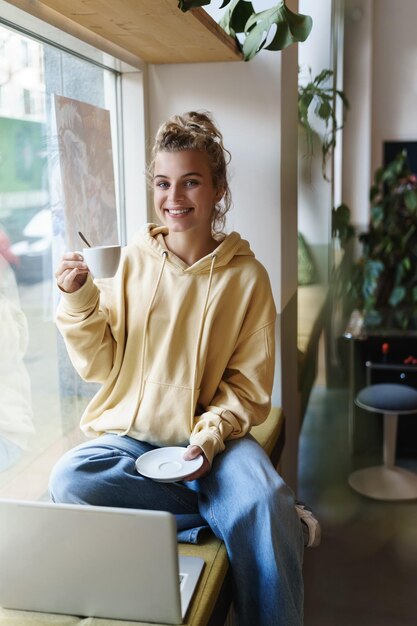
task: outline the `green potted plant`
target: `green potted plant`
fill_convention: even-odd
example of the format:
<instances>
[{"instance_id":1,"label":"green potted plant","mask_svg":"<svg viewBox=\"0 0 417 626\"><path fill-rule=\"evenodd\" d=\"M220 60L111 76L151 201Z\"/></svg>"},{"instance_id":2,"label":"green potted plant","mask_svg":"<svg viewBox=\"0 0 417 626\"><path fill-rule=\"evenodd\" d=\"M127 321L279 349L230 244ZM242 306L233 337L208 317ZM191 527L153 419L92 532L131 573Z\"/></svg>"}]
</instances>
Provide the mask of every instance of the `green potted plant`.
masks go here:
<instances>
[{"instance_id":1,"label":"green potted plant","mask_svg":"<svg viewBox=\"0 0 417 626\"><path fill-rule=\"evenodd\" d=\"M220 9L226 9L219 23L226 33L235 38L242 50L245 61L249 61L259 52L263 49L275 51L283 49L294 43L305 41L310 33L312 26L312 20L310 16L293 13L286 5L285 0L282 0L270 8L260 12L256 12L250 0L223 0ZM212 0L179 0L178 7L185 12L193 8L209 5ZM267 36L276 25L275 33L271 37Z\"/></svg>"},{"instance_id":2,"label":"green potted plant","mask_svg":"<svg viewBox=\"0 0 417 626\"><path fill-rule=\"evenodd\" d=\"M322 151L322 173L325 180L329 181L326 170L327 164L333 153L336 143L336 133L343 128L347 110L350 104L344 92L335 88L333 81L333 71L326 68L313 78L310 67L309 71L310 77L307 84L300 84L298 91L298 117L299 123L305 134L306 142L306 157L311 159L313 155L313 143L318 134L310 122L311 110L325 125L324 137L319 137ZM343 107L342 123L338 124L336 113L337 98L341 100Z\"/></svg>"},{"instance_id":3,"label":"green potted plant","mask_svg":"<svg viewBox=\"0 0 417 626\"><path fill-rule=\"evenodd\" d=\"M363 233L359 237L363 250L361 258L354 264L349 289L353 307L363 311L365 328L417 330L417 177L409 169L406 152L402 151L391 164L377 169L370 192L371 211L368 231Z\"/></svg>"}]
</instances>

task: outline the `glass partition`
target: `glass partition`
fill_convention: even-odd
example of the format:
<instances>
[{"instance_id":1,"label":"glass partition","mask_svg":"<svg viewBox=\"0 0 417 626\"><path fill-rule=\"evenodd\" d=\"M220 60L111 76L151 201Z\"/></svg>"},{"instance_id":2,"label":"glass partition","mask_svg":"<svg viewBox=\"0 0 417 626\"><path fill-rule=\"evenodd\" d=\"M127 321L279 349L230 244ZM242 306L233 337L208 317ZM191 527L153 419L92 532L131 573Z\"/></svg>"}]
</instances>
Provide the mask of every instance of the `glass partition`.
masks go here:
<instances>
[{"instance_id":1,"label":"glass partition","mask_svg":"<svg viewBox=\"0 0 417 626\"><path fill-rule=\"evenodd\" d=\"M4 26L0 22L0 498L38 499L47 497L47 485L50 468L65 449L82 439L78 424L83 409L94 391L94 386L84 384L74 372L55 327L54 316L58 295L53 276L56 261L63 251L56 244L55 232L66 225L56 224L60 212L53 212L57 194L51 175L57 161L57 144L53 116L53 95L57 94L110 110L114 167L117 189L117 142L116 131L118 74L97 64Z\"/></svg>"}]
</instances>

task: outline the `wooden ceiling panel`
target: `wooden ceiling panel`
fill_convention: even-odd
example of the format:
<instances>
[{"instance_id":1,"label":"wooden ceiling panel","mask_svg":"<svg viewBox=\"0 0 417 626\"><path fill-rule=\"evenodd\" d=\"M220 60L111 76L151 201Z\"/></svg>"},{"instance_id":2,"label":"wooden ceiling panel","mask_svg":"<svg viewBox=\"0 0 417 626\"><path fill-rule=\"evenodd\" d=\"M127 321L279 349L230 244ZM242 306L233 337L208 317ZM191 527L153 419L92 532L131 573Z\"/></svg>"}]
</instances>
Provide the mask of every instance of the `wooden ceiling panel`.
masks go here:
<instances>
[{"instance_id":1,"label":"wooden ceiling panel","mask_svg":"<svg viewBox=\"0 0 417 626\"><path fill-rule=\"evenodd\" d=\"M221 28L203 9L199 8L183 13L178 7L178 0L7 0L25 10L32 14L52 23L55 15L60 17L61 27L63 17L69 25L75 24L134 55L145 61L152 63L182 63L242 60L242 56L235 41L224 32Z\"/></svg>"}]
</instances>

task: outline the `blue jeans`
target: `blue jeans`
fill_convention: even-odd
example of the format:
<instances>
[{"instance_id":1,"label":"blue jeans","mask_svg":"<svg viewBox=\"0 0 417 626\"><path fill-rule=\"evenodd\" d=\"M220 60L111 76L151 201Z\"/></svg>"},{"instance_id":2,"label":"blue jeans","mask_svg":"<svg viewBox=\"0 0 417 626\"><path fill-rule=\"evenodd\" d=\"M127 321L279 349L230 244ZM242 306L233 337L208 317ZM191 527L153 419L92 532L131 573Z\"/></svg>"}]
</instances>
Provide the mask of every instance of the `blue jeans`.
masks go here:
<instances>
[{"instance_id":1,"label":"blue jeans","mask_svg":"<svg viewBox=\"0 0 417 626\"><path fill-rule=\"evenodd\" d=\"M106 434L90 442L84 443L67 453L58 461L51 475L50 490L52 499L57 502L76 503L169 511L176 516L179 541L196 543L200 534L210 528L216 536L225 542L231 566L234 591L234 602L239 626L300 626L303 622L303 591L302 564L304 545L302 528L294 506L294 495L285 484L261 447L250 435L226 443L225 451L215 457L211 471L206 477L191 482L159 483L140 476L135 469L135 459L154 447L128 437Z\"/></svg>"}]
</instances>

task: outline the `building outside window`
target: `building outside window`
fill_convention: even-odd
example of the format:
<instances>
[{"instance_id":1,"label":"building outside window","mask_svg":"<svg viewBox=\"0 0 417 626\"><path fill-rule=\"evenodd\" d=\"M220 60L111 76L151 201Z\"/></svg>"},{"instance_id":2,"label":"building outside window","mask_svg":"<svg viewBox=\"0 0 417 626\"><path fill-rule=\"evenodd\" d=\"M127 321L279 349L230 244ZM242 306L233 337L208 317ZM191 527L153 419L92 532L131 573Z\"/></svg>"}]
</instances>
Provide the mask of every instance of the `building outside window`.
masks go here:
<instances>
[{"instance_id":1,"label":"building outside window","mask_svg":"<svg viewBox=\"0 0 417 626\"><path fill-rule=\"evenodd\" d=\"M117 138L116 134L118 73L96 63L0 24L0 331L0 498L38 499L47 497L47 484L50 468L65 449L80 441L79 418L95 387L82 382L72 368L54 324L54 316L58 295L53 276L55 264L63 251L64 238L57 242L56 232L65 228L65 224L56 224L60 214L56 209L57 190L52 188L52 175L59 159L57 144L53 103L55 94L109 110L112 121L114 168L117 180Z\"/></svg>"}]
</instances>

